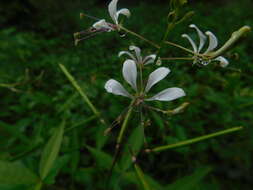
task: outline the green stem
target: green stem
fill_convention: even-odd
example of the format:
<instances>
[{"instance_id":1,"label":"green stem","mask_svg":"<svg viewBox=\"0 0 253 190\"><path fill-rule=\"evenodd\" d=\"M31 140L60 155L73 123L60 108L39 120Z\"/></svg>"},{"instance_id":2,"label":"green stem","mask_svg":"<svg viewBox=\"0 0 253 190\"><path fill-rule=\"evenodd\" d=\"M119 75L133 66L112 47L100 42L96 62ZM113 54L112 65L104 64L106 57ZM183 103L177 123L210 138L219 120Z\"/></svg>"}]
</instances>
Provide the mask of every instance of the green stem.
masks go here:
<instances>
[{"instance_id":1,"label":"green stem","mask_svg":"<svg viewBox=\"0 0 253 190\"><path fill-rule=\"evenodd\" d=\"M117 139L117 147L119 147L121 143L124 133L127 127L128 123L129 120L133 109L133 105L134 101L133 100L129 107L129 109L126 115L121 128L119 135Z\"/></svg>"},{"instance_id":2,"label":"green stem","mask_svg":"<svg viewBox=\"0 0 253 190\"><path fill-rule=\"evenodd\" d=\"M35 190L40 190L41 189L43 184L42 184L41 180L38 184L37 183L34 189Z\"/></svg>"},{"instance_id":3,"label":"green stem","mask_svg":"<svg viewBox=\"0 0 253 190\"><path fill-rule=\"evenodd\" d=\"M163 43L174 46L183 50L194 55L196 55L196 53L189 49L175 43L168 41L166 41Z\"/></svg>"},{"instance_id":4,"label":"green stem","mask_svg":"<svg viewBox=\"0 0 253 190\"><path fill-rule=\"evenodd\" d=\"M74 78L68 71L64 65L60 64L59 65L60 67L63 72L69 80L71 83L79 93L83 99L88 105L96 116L99 116L100 114L95 107L91 102L88 97L78 84Z\"/></svg>"},{"instance_id":5,"label":"green stem","mask_svg":"<svg viewBox=\"0 0 253 190\"><path fill-rule=\"evenodd\" d=\"M138 34L130 30L129 30L126 28L122 26L118 26L121 27L119 28L130 34L137 37L142 40L148 43L158 49L160 48L160 46L153 42Z\"/></svg>"},{"instance_id":6,"label":"green stem","mask_svg":"<svg viewBox=\"0 0 253 190\"><path fill-rule=\"evenodd\" d=\"M161 58L161 60L194 60L194 58L188 57L173 57L169 58Z\"/></svg>"},{"instance_id":7,"label":"green stem","mask_svg":"<svg viewBox=\"0 0 253 190\"><path fill-rule=\"evenodd\" d=\"M145 179L145 176L143 172L139 166L135 163L134 166L136 173L143 186L144 190L151 190L150 186L148 184Z\"/></svg>"},{"instance_id":8,"label":"green stem","mask_svg":"<svg viewBox=\"0 0 253 190\"><path fill-rule=\"evenodd\" d=\"M214 133L191 139L184 141L182 141L178 143L162 146L149 150L146 150L146 152L160 152L168 149L177 148L183 146L189 145L195 143L212 138L223 135L234 132L238 131L243 129L243 127L236 127L232 128L225 130Z\"/></svg>"},{"instance_id":9,"label":"green stem","mask_svg":"<svg viewBox=\"0 0 253 190\"><path fill-rule=\"evenodd\" d=\"M65 128L65 133L66 133L78 127L82 126L87 123L97 118L97 116L95 115L92 116L84 120L77 123L70 127L66 129Z\"/></svg>"},{"instance_id":10,"label":"green stem","mask_svg":"<svg viewBox=\"0 0 253 190\"><path fill-rule=\"evenodd\" d=\"M143 68L143 64L141 63L139 63L140 79L140 93L142 93L144 89L143 88L144 84L143 83L143 74L142 70Z\"/></svg>"}]
</instances>

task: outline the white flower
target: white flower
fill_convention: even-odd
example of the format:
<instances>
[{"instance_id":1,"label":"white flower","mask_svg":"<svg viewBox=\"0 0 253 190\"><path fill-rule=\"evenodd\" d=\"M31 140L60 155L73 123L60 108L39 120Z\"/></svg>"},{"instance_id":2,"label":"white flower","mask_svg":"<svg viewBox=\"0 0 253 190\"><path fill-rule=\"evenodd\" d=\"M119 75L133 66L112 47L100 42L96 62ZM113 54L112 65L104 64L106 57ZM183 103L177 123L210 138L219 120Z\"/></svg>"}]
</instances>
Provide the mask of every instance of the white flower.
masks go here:
<instances>
[{"instance_id":1,"label":"white flower","mask_svg":"<svg viewBox=\"0 0 253 190\"><path fill-rule=\"evenodd\" d=\"M113 28L109 25L110 24L106 22L105 19L102 19L100 20L95 23L94 23L92 27L96 29L97 30L103 30L109 32L113 30Z\"/></svg>"},{"instance_id":2,"label":"white flower","mask_svg":"<svg viewBox=\"0 0 253 190\"><path fill-rule=\"evenodd\" d=\"M154 62L156 57L156 55L154 54L149 55L143 58L141 55L141 51L139 47L135 46L129 46L129 49L130 51L123 51L119 52L118 56L120 57L121 56L125 54L129 56L135 63L140 64L146 65ZM130 52L131 51L134 51L134 54Z\"/></svg>"},{"instance_id":3,"label":"white flower","mask_svg":"<svg viewBox=\"0 0 253 190\"><path fill-rule=\"evenodd\" d=\"M119 20L119 16L120 14L124 15L129 18L131 15L131 14L129 10L125 8L118 10L117 11L117 6L118 0L112 0L109 5L108 8L109 13L112 19L117 26L119 23L118 18Z\"/></svg>"},{"instance_id":4,"label":"white flower","mask_svg":"<svg viewBox=\"0 0 253 190\"><path fill-rule=\"evenodd\" d=\"M127 83L135 90L137 95L132 95L125 90L125 88L117 81L113 79L108 80L105 85L105 87L106 91L113 94L118 95L124 96L133 99L137 99L143 101L152 101L156 100L161 101L170 101L174 100L183 96L185 96L185 92L180 88L175 87L166 89L153 96L154 97L147 98L147 94L153 86L166 77L170 72L169 68L161 67L159 68L154 71L150 74L145 88L143 93L140 93L140 90L138 89L137 82L137 69L135 61L129 59L124 62L122 72L124 78Z\"/></svg>"},{"instance_id":5,"label":"white flower","mask_svg":"<svg viewBox=\"0 0 253 190\"><path fill-rule=\"evenodd\" d=\"M197 55L206 55L208 58L208 53L212 52L218 45L218 41L216 37L213 33L209 31L205 32L205 35L196 25L192 24L188 26L191 28L194 28L197 32L199 39L199 45L196 44L189 35L185 34L182 35L182 37L187 38L190 43L191 44L196 57L196 58L194 61L194 63L199 63L203 65L207 65L208 64L212 61L218 61L222 67L226 67L229 63L227 59L221 56L218 57L213 59L203 59ZM207 48L202 54L201 51L203 48L207 39L208 36L209 40L209 43Z\"/></svg>"},{"instance_id":6,"label":"white flower","mask_svg":"<svg viewBox=\"0 0 253 190\"><path fill-rule=\"evenodd\" d=\"M93 24L93 28L97 29L98 30L103 30L109 32L113 31L117 29L119 24L119 18L120 14L127 16L125 17L130 17L131 14L129 10L125 8L118 10L117 11L117 6L118 0L113 0L109 3L108 8L108 9L110 16L112 19L114 23L114 24L109 23L104 20L106 19L102 19Z\"/></svg>"}]
</instances>

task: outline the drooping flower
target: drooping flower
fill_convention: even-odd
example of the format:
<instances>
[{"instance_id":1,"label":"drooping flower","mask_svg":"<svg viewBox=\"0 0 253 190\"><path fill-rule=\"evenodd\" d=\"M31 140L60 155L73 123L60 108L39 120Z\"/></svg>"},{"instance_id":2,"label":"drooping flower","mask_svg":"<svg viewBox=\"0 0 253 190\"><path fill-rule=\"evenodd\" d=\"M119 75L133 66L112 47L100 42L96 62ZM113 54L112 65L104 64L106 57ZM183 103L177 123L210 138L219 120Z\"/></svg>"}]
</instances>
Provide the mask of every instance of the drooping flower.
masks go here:
<instances>
[{"instance_id":1,"label":"drooping flower","mask_svg":"<svg viewBox=\"0 0 253 190\"><path fill-rule=\"evenodd\" d=\"M187 38L191 45L195 54L194 57L194 62L192 63L196 64L195 63L203 65L207 65L211 62L214 61L218 61L221 67L226 67L229 63L227 59L222 56L219 56L215 58L209 58L208 55L211 51L212 53L218 45L218 41L216 37L212 32L208 31L205 32L205 35L196 25L192 24L188 26L191 28L194 28L197 32L199 39L199 44L197 45L192 39L189 35L185 34L182 35L182 37ZM206 42L207 38L209 38L209 43L207 49L203 52L202 50Z\"/></svg>"},{"instance_id":2,"label":"drooping flower","mask_svg":"<svg viewBox=\"0 0 253 190\"><path fill-rule=\"evenodd\" d=\"M154 54L149 55L143 58L141 54L141 49L139 47L135 46L129 46L129 48L130 51L124 51L120 51L118 55L119 57L125 54L126 55L128 55L135 63L140 64L146 65L154 62L156 58L156 55ZM132 51L134 51L134 53L129 52Z\"/></svg>"},{"instance_id":3,"label":"drooping flower","mask_svg":"<svg viewBox=\"0 0 253 190\"><path fill-rule=\"evenodd\" d=\"M175 87L171 88L168 88L162 91L151 97L148 97L147 93L148 93L153 86L163 79L170 73L169 69L165 67L161 67L152 72L149 76L148 79L145 89L140 89L137 85L137 69L136 64L134 60L129 59L124 62L122 72L124 78L127 83L133 88L136 93L133 95L128 92L119 82L113 79L108 80L105 85L105 87L106 91L115 95L119 95L127 97L133 99L140 101L138 102L148 101L152 101L156 100L161 101L170 101L174 100L183 96L185 96L185 93L183 89Z\"/></svg>"},{"instance_id":4,"label":"drooping flower","mask_svg":"<svg viewBox=\"0 0 253 190\"><path fill-rule=\"evenodd\" d=\"M124 8L117 10L117 6L118 0L113 0L109 3L108 8L108 10L111 18L112 18L114 24L110 23L105 21L105 19L102 19L93 24L93 28L97 29L98 30L104 30L108 32L116 30L119 28L119 17L121 14L124 15L129 18L131 15L130 11L126 8Z\"/></svg>"}]
</instances>

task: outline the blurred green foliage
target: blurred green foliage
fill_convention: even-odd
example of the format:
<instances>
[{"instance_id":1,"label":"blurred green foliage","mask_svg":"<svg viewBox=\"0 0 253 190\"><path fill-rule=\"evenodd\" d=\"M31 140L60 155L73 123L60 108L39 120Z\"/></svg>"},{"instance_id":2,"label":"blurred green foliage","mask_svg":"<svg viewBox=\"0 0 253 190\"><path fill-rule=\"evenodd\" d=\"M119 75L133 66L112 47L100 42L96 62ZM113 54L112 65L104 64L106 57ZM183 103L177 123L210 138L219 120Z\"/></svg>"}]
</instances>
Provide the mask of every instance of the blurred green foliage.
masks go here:
<instances>
[{"instance_id":1,"label":"blurred green foliage","mask_svg":"<svg viewBox=\"0 0 253 190\"><path fill-rule=\"evenodd\" d=\"M0 189L30 189L30 182L37 180L33 173L39 175L39 160L51 140L63 121L66 121L65 129L73 127L73 130L65 131L59 155L45 181L45 189L104 189L109 168L112 162L112 156L119 127L115 127L109 137L103 137L104 126L92 118L92 112L82 100L58 67L59 62L67 67L98 109L102 112L102 116L110 123L128 106L130 100L106 93L103 86L107 79L114 78L123 81L121 75L121 66L124 59L117 57L118 52L127 49L130 44L140 46L146 55L155 51L148 44L128 35L124 39L113 33L106 33L87 40L75 47L73 43L72 33L88 28L94 21L87 19L79 20L79 13L83 11L101 18L109 18L106 5L93 1L68 1L63 3L59 1L8 1L0 9L6 16L0 18L1 27L0 34L0 111L0 173L6 171L6 166L10 165L8 169L12 185L8 184L0 175ZM150 113L150 125L145 132L148 144L153 147L173 143L235 126L244 126L245 130L240 133L161 153L148 155L141 152L138 157L138 164L146 174L145 179L155 189L181 189L176 185L185 184L184 189L232 189L252 189L252 163L253 131L252 127L253 99L253 59L252 54L253 41L252 34L241 45L226 54L231 63L228 68L223 69L214 65L199 67L191 66L191 62L170 62L162 64L171 68L171 73L154 91L175 85L184 89L188 93L186 97L176 101L163 104L153 103L163 109L172 109L186 101L192 103L184 113L171 117L160 115L154 112ZM194 17L175 29L169 36L170 41L177 42L188 47L187 41L181 38L181 33L192 33L187 24L194 23L205 31L210 30L216 34L222 44L230 37L231 33L244 25L253 25L253 12L248 9L253 6L250 0L243 1L199 2L187 7L185 11L192 10L196 12ZM132 17L126 21L126 26L154 41L160 40L166 28L166 21L169 8L167 2L153 4L141 3L137 6L131 7ZM134 171L129 169L122 174L119 170L129 158L125 157L115 166L115 173L112 177L113 189L142 189ZM130 134L139 124L139 118L135 117L131 120L127 138L123 139L130 144L136 140L136 133ZM168 47L161 52L163 56L178 56L185 53L172 47ZM28 182L28 186L14 182L22 180ZM12 171L20 171L24 173L23 179L19 173Z\"/></svg>"}]
</instances>

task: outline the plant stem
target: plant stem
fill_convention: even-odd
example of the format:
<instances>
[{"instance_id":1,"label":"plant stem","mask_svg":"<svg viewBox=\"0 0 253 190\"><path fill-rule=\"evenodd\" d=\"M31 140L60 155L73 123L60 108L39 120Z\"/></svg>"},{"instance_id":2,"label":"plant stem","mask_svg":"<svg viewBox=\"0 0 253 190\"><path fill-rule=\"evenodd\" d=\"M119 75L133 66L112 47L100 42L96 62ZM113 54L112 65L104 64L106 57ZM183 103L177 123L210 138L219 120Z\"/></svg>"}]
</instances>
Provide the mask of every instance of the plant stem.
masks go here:
<instances>
[{"instance_id":1,"label":"plant stem","mask_svg":"<svg viewBox=\"0 0 253 190\"><path fill-rule=\"evenodd\" d=\"M145 181L145 176L143 172L139 166L135 163L134 164L135 171L137 175L143 186L144 190L151 190L151 189L146 180Z\"/></svg>"},{"instance_id":2,"label":"plant stem","mask_svg":"<svg viewBox=\"0 0 253 190\"><path fill-rule=\"evenodd\" d=\"M195 60L193 58L189 57L173 57L169 58L161 58L161 60Z\"/></svg>"},{"instance_id":3,"label":"plant stem","mask_svg":"<svg viewBox=\"0 0 253 190\"><path fill-rule=\"evenodd\" d=\"M194 55L196 55L196 53L189 49L175 43L168 41L166 41L163 43L168 44L174 46L183 50Z\"/></svg>"},{"instance_id":4,"label":"plant stem","mask_svg":"<svg viewBox=\"0 0 253 190\"><path fill-rule=\"evenodd\" d=\"M117 139L117 143L116 148L120 146L124 133L127 127L128 123L129 120L133 109L133 105L134 101L132 101L129 107L129 109L126 115L121 128L119 135Z\"/></svg>"},{"instance_id":5,"label":"plant stem","mask_svg":"<svg viewBox=\"0 0 253 190\"><path fill-rule=\"evenodd\" d=\"M177 148L183 146L189 145L195 143L208 139L223 135L234 132L238 131L243 129L243 127L239 126L241 127L236 127L225 130L224 130L214 133L191 139L183 141L173 144L162 146L149 150L146 150L146 152L160 152L168 149Z\"/></svg>"},{"instance_id":6,"label":"plant stem","mask_svg":"<svg viewBox=\"0 0 253 190\"><path fill-rule=\"evenodd\" d=\"M142 95L143 89L144 91L143 86L144 86L143 81L143 73L142 68L143 70L143 64L141 63L139 63L140 79L140 92Z\"/></svg>"},{"instance_id":7,"label":"plant stem","mask_svg":"<svg viewBox=\"0 0 253 190\"><path fill-rule=\"evenodd\" d=\"M98 116L95 115L91 116L88 118L77 123L70 127L65 130L65 134L66 133L80 126L82 126L87 123L97 118L97 117Z\"/></svg>"},{"instance_id":8,"label":"plant stem","mask_svg":"<svg viewBox=\"0 0 253 190\"><path fill-rule=\"evenodd\" d=\"M122 26L120 26L120 29L124 30L125 32L130 33L130 34L135 36L144 41L148 43L154 47L158 49L160 48L160 46L150 40L149 40L142 36L130 30L129 30L126 28Z\"/></svg>"},{"instance_id":9,"label":"plant stem","mask_svg":"<svg viewBox=\"0 0 253 190\"><path fill-rule=\"evenodd\" d=\"M43 184L42 184L41 180L38 184L37 183L34 189L35 190L40 190L41 189Z\"/></svg>"},{"instance_id":10,"label":"plant stem","mask_svg":"<svg viewBox=\"0 0 253 190\"><path fill-rule=\"evenodd\" d=\"M59 65L61 69L65 75L69 80L71 83L79 93L83 99L88 105L95 115L99 117L100 115L100 114L92 103L89 99L88 97L78 84L76 80L74 78L68 71L64 65L60 64ZM103 119L100 119L101 123L105 123Z\"/></svg>"}]
</instances>

